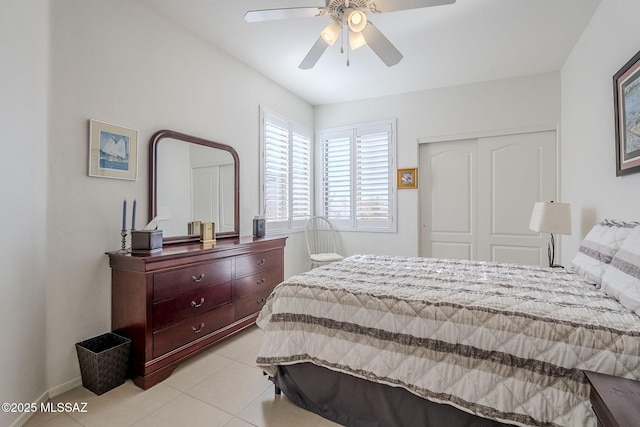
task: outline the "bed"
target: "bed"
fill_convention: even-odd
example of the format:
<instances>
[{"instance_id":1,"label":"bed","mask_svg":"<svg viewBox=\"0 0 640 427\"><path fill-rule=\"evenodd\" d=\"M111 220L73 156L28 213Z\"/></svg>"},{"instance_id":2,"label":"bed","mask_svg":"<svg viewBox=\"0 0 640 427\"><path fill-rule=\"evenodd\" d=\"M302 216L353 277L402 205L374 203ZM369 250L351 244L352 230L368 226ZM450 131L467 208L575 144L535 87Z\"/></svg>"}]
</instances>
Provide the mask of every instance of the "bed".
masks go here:
<instances>
[{"instance_id":1,"label":"bed","mask_svg":"<svg viewBox=\"0 0 640 427\"><path fill-rule=\"evenodd\" d=\"M575 260L575 270L483 262L374 255L357 255L290 278L276 287L258 317L257 324L265 332L257 363L294 403L346 426L498 426L502 425L597 426L589 401L589 386L583 372L587 370L640 380L640 318L626 294L636 292L633 262L640 247L640 228L634 223L600 222L586 237Z\"/></svg>"}]
</instances>

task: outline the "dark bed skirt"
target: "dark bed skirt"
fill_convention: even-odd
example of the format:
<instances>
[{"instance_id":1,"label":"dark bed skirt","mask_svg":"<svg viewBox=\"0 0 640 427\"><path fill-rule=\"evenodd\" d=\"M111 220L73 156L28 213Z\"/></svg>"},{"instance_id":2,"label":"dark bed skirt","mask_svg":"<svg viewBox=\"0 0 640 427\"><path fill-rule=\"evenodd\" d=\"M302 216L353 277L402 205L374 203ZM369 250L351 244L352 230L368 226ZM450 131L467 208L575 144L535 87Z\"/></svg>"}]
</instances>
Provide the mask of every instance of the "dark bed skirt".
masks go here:
<instances>
[{"instance_id":1,"label":"dark bed skirt","mask_svg":"<svg viewBox=\"0 0 640 427\"><path fill-rule=\"evenodd\" d=\"M279 366L274 382L285 394L296 405L342 425L353 427L491 427L506 427L507 425L470 414L448 405L431 402L417 396L402 388L371 382L309 363L301 363L296 365Z\"/></svg>"}]
</instances>

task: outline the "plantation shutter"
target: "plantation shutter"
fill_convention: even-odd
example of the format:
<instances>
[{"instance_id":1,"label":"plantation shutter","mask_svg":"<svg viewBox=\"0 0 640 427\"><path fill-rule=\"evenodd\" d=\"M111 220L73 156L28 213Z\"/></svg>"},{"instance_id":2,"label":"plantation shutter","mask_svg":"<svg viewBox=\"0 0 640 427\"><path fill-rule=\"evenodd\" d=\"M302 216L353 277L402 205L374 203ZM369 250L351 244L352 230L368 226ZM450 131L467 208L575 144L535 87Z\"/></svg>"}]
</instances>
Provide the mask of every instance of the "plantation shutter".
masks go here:
<instances>
[{"instance_id":1,"label":"plantation shutter","mask_svg":"<svg viewBox=\"0 0 640 427\"><path fill-rule=\"evenodd\" d=\"M262 176L263 182L263 193L262 197L264 213L267 224L267 231L291 229L304 227L307 220L311 215L312 207L312 175L311 130L292 124L282 117L275 114L263 111L263 155L264 159Z\"/></svg>"},{"instance_id":2,"label":"plantation shutter","mask_svg":"<svg viewBox=\"0 0 640 427\"><path fill-rule=\"evenodd\" d=\"M352 132L339 132L323 135L322 146L322 197L323 215L327 217L337 226L350 226L352 215L351 166L351 138Z\"/></svg>"},{"instance_id":3,"label":"plantation shutter","mask_svg":"<svg viewBox=\"0 0 640 427\"><path fill-rule=\"evenodd\" d=\"M265 215L268 220L272 222L288 222L289 212L289 166L288 129L275 118L269 116L269 120L265 120L265 147L264 152L265 160L265 193L264 197L265 207Z\"/></svg>"},{"instance_id":4,"label":"plantation shutter","mask_svg":"<svg viewBox=\"0 0 640 427\"><path fill-rule=\"evenodd\" d=\"M318 212L331 220L338 229L347 230L378 231L396 231L396 226L394 218L395 208L395 193L394 189L395 179L395 126L393 120L356 126L328 129L317 132L317 138L321 143L317 150L319 172L316 177L320 184L317 189L321 194L316 196L316 201L319 207Z\"/></svg>"},{"instance_id":5,"label":"plantation shutter","mask_svg":"<svg viewBox=\"0 0 640 427\"><path fill-rule=\"evenodd\" d=\"M299 226L303 226L311 215L312 195L312 170L311 141L308 132L305 136L302 132L292 131L291 146L291 218L293 227Z\"/></svg>"},{"instance_id":6,"label":"plantation shutter","mask_svg":"<svg viewBox=\"0 0 640 427\"><path fill-rule=\"evenodd\" d=\"M356 192L355 209L355 215L358 228L364 227L369 228L388 228L391 224L391 204L392 186L390 146L391 138L391 125L362 129L358 129L356 140L356 179L355 188Z\"/></svg>"}]
</instances>

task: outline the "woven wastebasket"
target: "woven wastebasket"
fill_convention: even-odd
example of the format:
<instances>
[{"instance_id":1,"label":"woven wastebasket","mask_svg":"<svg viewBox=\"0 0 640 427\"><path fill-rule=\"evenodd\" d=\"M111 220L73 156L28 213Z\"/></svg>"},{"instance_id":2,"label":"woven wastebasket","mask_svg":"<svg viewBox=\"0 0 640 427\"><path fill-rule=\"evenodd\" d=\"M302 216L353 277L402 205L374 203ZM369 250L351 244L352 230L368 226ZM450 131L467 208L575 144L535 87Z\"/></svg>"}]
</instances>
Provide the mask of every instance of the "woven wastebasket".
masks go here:
<instances>
[{"instance_id":1,"label":"woven wastebasket","mask_svg":"<svg viewBox=\"0 0 640 427\"><path fill-rule=\"evenodd\" d=\"M75 344L80 366L82 381L83 386L98 395L102 394L124 383L127 377L127 372L131 340L125 337L112 333L106 333L101 335Z\"/></svg>"}]
</instances>

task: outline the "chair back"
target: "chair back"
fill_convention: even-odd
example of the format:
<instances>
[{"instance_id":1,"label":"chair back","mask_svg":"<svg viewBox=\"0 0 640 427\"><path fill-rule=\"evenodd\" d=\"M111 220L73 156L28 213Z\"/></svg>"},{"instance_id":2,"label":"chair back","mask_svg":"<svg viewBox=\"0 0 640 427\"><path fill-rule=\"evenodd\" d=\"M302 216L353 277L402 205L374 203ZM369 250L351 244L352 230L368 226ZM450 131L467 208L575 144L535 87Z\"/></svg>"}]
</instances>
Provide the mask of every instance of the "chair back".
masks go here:
<instances>
[{"instance_id":1,"label":"chair back","mask_svg":"<svg viewBox=\"0 0 640 427\"><path fill-rule=\"evenodd\" d=\"M313 254L326 253L336 253L336 233L335 229L331 223L326 217L316 216L309 219L306 224L305 234L307 247L309 256Z\"/></svg>"}]
</instances>

